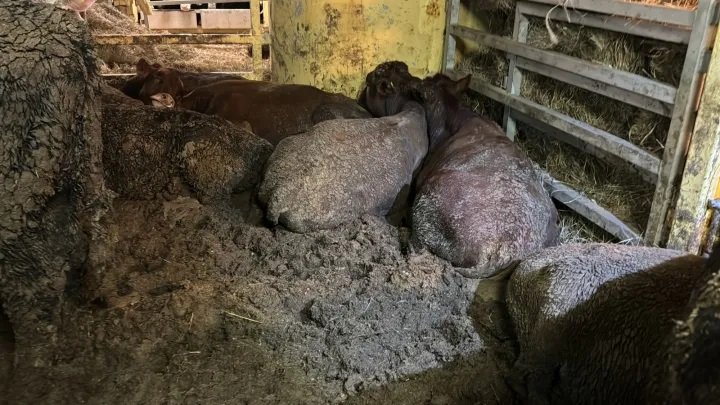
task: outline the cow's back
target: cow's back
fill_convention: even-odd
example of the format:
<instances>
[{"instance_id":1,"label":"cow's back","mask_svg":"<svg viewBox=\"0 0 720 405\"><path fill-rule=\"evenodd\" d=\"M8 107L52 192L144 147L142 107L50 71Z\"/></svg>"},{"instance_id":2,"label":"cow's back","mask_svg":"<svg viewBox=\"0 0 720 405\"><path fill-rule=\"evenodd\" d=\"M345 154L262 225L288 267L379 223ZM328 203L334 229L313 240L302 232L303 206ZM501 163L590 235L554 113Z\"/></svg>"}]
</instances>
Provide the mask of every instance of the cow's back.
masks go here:
<instances>
[{"instance_id":1,"label":"cow's back","mask_svg":"<svg viewBox=\"0 0 720 405\"><path fill-rule=\"evenodd\" d=\"M667 362L675 322L684 316L685 307L702 274L704 258L666 249L606 244L569 244L537 252L521 263L510 278L507 295L509 312L519 339L520 356L513 366L510 381L526 386L520 392L526 403L580 404L667 403Z\"/></svg>"},{"instance_id":2,"label":"cow's back","mask_svg":"<svg viewBox=\"0 0 720 405\"><path fill-rule=\"evenodd\" d=\"M402 188L410 184L413 173L427 152L427 135L424 117L418 105L417 111L406 111L392 117L363 119L339 119L316 124L309 133L288 138L279 143L268 162L264 179L258 194L259 199L267 208L267 218L273 223L279 223L296 232L305 232L321 229L328 229L365 214L385 215Z\"/></svg>"},{"instance_id":3,"label":"cow's back","mask_svg":"<svg viewBox=\"0 0 720 405\"><path fill-rule=\"evenodd\" d=\"M557 212L530 160L503 134L497 125L481 118L471 119L458 133L442 142L429 156L417 182L418 192L413 208L412 218L414 238L434 253L458 266L465 267L464 274L474 277L488 275L538 249L556 243L558 237Z\"/></svg>"},{"instance_id":4,"label":"cow's back","mask_svg":"<svg viewBox=\"0 0 720 405\"><path fill-rule=\"evenodd\" d=\"M213 96L204 113L217 115L235 123L249 122L255 134L269 141L274 145L286 137L306 132L313 126L313 113L322 105L338 103L355 103L352 99L339 95L325 92L312 86L298 85L282 85L266 82L250 81L243 81L219 82L196 89L196 92L211 92Z\"/></svg>"}]
</instances>

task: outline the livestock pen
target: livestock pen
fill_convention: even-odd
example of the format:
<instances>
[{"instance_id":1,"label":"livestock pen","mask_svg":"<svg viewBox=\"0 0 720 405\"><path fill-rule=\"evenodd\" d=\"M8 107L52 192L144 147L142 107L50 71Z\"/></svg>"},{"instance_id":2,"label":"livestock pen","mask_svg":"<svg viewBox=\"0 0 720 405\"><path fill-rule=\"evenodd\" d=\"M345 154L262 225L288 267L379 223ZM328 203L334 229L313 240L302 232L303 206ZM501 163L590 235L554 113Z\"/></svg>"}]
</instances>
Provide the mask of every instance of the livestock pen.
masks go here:
<instances>
[{"instance_id":1,"label":"livestock pen","mask_svg":"<svg viewBox=\"0 0 720 405\"><path fill-rule=\"evenodd\" d=\"M698 252L705 247L707 222L712 209L707 203L713 196L717 173L712 146L701 146L686 161L689 150L707 141L707 129L702 124L693 131L703 80L708 70L711 50L715 41L717 4L712 1L700 1L695 10L637 2L572 2L561 7L554 1L523 1L515 3L511 39L458 24L459 2L451 3L447 31L445 72L456 76L471 64L456 60L455 38L474 41L488 48L502 51L508 55L507 72L499 76L491 72L493 84L482 76L473 82L472 88L484 96L504 105L502 120L509 137L515 137L517 120L545 134L614 165L624 165L631 168L629 177L640 178L656 187L642 232L628 225L584 195L548 176L545 184L559 201L621 240L640 241ZM583 105L597 105L605 102L613 107L604 109L606 121L623 120L622 109L630 106L650 113L660 124L652 129L662 133L634 135L628 133L617 135L583 121L577 110ZM665 75L664 79L675 81L675 86L649 77L643 63L625 62L622 56L638 52L633 39L639 37L666 44L666 52L679 54L674 59L662 60L666 70L676 70L673 75ZM593 44L599 48L613 45L602 30L617 33L616 42L625 47L604 49L591 60L581 54L584 48L581 37L583 26L596 41L609 41ZM576 101L577 105L544 99L570 111L558 111L537 99L540 91L549 92L551 98L567 96L586 99ZM662 150L653 153L645 140L649 137L658 138ZM560 82L585 92L560 91L553 89ZM557 28L559 34L553 33L550 21L573 23ZM705 105L712 105L714 97L710 86ZM537 28L543 18L546 22L547 35ZM562 53L574 45L572 57ZM564 41L577 41L561 49ZM528 72L531 83L522 81Z\"/></svg>"},{"instance_id":2,"label":"livestock pen","mask_svg":"<svg viewBox=\"0 0 720 405\"><path fill-rule=\"evenodd\" d=\"M0 8L0 52L0 97L1 127L0 192L0 397L10 403L436 404L558 402L573 396L583 403L711 403L720 391L720 326L720 248L707 259L720 234L720 135L718 27L720 0L361 0L98 0L82 20L61 7L28 0L6 0ZM430 245L439 240L440 247L481 246L459 259Z\"/></svg>"}]
</instances>

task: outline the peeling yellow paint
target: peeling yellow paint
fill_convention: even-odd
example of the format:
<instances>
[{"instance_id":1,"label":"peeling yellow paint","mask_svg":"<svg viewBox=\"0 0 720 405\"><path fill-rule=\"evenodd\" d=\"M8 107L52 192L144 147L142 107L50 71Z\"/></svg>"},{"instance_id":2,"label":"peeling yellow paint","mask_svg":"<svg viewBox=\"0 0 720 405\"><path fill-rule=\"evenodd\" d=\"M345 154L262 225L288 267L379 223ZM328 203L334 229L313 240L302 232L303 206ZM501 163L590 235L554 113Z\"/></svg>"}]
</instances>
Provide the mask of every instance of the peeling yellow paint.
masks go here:
<instances>
[{"instance_id":1,"label":"peeling yellow paint","mask_svg":"<svg viewBox=\"0 0 720 405\"><path fill-rule=\"evenodd\" d=\"M402 60L408 64L412 73L421 77L439 71L441 67L445 18L445 2L440 0L401 1L373 0L273 0L271 4L272 24L272 80L282 83L310 84L328 91L339 92L356 98L367 73L380 63L390 60Z\"/></svg>"}]
</instances>

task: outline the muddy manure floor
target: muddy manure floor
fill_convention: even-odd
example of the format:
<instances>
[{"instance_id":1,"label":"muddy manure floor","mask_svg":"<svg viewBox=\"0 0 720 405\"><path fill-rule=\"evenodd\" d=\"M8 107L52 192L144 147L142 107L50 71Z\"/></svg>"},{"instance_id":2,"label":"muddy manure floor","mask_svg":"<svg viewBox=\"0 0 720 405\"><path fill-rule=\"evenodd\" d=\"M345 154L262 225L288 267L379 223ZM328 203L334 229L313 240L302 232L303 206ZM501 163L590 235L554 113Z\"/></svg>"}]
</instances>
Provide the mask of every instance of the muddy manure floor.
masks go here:
<instances>
[{"instance_id":1,"label":"muddy manure floor","mask_svg":"<svg viewBox=\"0 0 720 405\"><path fill-rule=\"evenodd\" d=\"M117 201L103 220L108 242L98 250L101 266L75 295L83 298L65 305L58 346L41 374L24 375L16 369L5 388L9 403L230 403L234 404L369 403L415 404L504 403L505 392L494 365L487 363L484 345L477 332L483 317L471 315L477 281L465 278L446 263L427 253L412 253L407 245L407 229L392 227L382 218L368 216L334 230L303 235L259 225L260 212L241 198L209 206L185 196L167 200L143 201Z\"/></svg>"}]
</instances>

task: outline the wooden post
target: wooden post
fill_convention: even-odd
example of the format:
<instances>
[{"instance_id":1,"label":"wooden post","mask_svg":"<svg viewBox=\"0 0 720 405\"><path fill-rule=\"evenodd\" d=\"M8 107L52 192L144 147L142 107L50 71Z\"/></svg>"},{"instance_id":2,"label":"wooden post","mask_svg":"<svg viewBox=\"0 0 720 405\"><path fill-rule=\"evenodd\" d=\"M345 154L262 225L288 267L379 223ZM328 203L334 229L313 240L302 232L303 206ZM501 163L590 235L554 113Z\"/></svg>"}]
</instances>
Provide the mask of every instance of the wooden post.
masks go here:
<instances>
[{"instance_id":1,"label":"wooden post","mask_svg":"<svg viewBox=\"0 0 720 405\"><path fill-rule=\"evenodd\" d=\"M716 35L714 49L704 85L704 90L690 143L689 150L680 188L678 201L673 215L672 226L667 246L670 248L687 251L694 254L699 254L707 237L706 232L711 213L708 209L708 200L714 197L718 186L718 177L720 171L720 37Z\"/></svg>"},{"instance_id":2,"label":"wooden post","mask_svg":"<svg viewBox=\"0 0 720 405\"><path fill-rule=\"evenodd\" d=\"M254 79L258 80L262 80L262 48L263 38L262 34L263 28L261 25L260 12L260 8L261 0L250 0L251 22L251 29L253 41L252 44L252 66Z\"/></svg>"},{"instance_id":3,"label":"wooden post","mask_svg":"<svg viewBox=\"0 0 720 405\"><path fill-rule=\"evenodd\" d=\"M716 0L700 0L693 23L693 30L691 35L672 114L672 118L665 145L663 164L660 171L645 235L646 241L652 245L661 246L666 243L671 225L669 215L677 200L677 193L679 184L683 171L684 162L696 112L695 108L699 91L701 65L710 44L709 35L715 17Z\"/></svg>"},{"instance_id":4,"label":"wooden post","mask_svg":"<svg viewBox=\"0 0 720 405\"><path fill-rule=\"evenodd\" d=\"M456 39L451 35L450 28L451 26L458 23L460 8L460 0L447 0L446 5L446 15L445 38L443 61L443 65L442 68L444 73L454 70L456 54Z\"/></svg>"},{"instance_id":5,"label":"wooden post","mask_svg":"<svg viewBox=\"0 0 720 405\"><path fill-rule=\"evenodd\" d=\"M517 66L517 56L510 53L508 58L509 62L508 74L506 84L506 90L509 94L519 96L521 89L523 75L521 70ZM520 6L516 4L515 11L515 16L513 34L513 39L521 43L526 43L527 41L529 22L528 18L522 14ZM514 141L517 132L516 121L511 116L511 109L507 104L504 108L503 120L503 124L508 138Z\"/></svg>"},{"instance_id":6,"label":"wooden post","mask_svg":"<svg viewBox=\"0 0 720 405\"><path fill-rule=\"evenodd\" d=\"M113 3L118 10L129 16L135 20L137 19L137 8L134 0L114 0Z\"/></svg>"}]
</instances>

